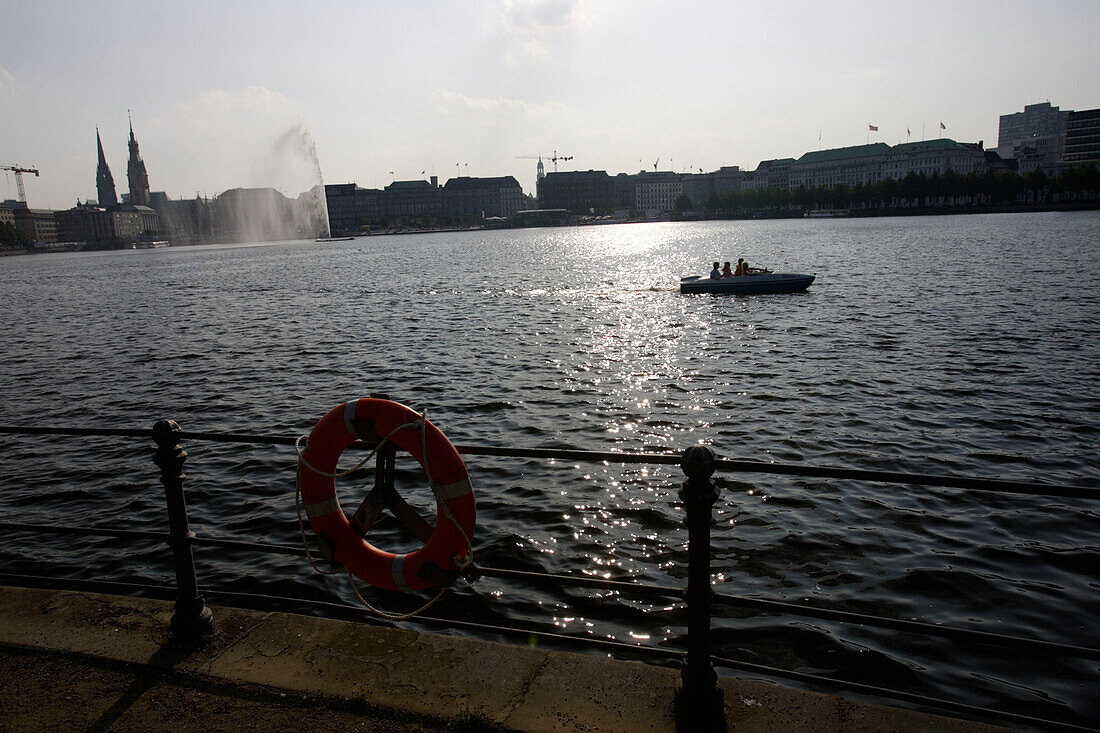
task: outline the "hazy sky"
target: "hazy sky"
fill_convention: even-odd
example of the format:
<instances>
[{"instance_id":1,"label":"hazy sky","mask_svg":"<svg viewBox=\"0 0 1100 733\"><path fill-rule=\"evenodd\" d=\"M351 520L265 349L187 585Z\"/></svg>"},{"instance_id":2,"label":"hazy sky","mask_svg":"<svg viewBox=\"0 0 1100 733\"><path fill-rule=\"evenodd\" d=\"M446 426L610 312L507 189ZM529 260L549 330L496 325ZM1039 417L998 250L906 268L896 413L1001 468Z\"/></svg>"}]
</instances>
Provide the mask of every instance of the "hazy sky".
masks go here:
<instances>
[{"instance_id":1,"label":"hazy sky","mask_svg":"<svg viewBox=\"0 0 1100 733\"><path fill-rule=\"evenodd\" d=\"M952 139L995 146L999 116L1045 100L1064 109L1100 108L1100 1L808 2L709 0L481 0L381 2L205 2L55 2L48 0L0 0L0 164L36 165L42 176L25 178L30 206L65 209L95 193L97 124L119 193L125 191L129 107L152 187L174 197L216 193L238 186L275 185L290 194L308 188L309 171L277 141L299 126L313 138L325 182L382 187L395 178L514 175L527 192L533 192L536 162L521 155L572 155L558 168L636 173L639 169L712 170L724 164L753 169L761 160L874 141L893 143L937 137L941 120ZM14 178L4 173L0 198L15 198Z\"/></svg>"}]
</instances>

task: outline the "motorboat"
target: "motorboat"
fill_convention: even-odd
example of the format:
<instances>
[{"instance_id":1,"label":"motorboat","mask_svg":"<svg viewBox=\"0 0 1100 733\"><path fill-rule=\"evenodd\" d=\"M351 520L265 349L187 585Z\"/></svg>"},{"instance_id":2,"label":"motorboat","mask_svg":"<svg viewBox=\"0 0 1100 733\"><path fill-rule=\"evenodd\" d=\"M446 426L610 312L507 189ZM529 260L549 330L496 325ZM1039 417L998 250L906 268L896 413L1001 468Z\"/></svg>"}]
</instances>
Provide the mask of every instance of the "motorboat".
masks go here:
<instances>
[{"instance_id":1,"label":"motorboat","mask_svg":"<svg viewBox=\"0 0 1100 733\"><path fill-rule=\"evenodd\" d=\"M680 293L748 294L804 292L814 280L816 275L785 273L774 273L766 271L761 273L712 279L704 276L691 276L680 279Z\"/></svg>"}]
</instances>

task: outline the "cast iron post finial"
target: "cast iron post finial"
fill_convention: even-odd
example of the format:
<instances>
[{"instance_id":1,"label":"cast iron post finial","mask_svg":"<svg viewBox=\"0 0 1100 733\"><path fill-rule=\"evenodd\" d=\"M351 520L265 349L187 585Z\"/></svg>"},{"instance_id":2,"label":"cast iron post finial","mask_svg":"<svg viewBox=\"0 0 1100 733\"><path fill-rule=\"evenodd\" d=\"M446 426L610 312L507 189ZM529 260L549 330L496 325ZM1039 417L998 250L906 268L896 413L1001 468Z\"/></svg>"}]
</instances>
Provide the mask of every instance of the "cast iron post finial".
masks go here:
<instances>
[{"instance_id":1,"label":"cast iron post finial","mask_svg":"<svg viewBox=\"0 0 1100 733\"><path fill-rule=\"evenodd\" d=\"M674 707L677 730L683 733L690 731L725 732L726 726L723 697L711 660L710 627L710 609L712 598L710 574L710 526L713 520L711 508L719 495L710 479L716 467L717 458L709 447L694 444L683 452L681 463L686 478L678 495L685 507L685 523L688 528L688 584L684 594L688 616L688 647L685 664L681 673L682 687L677 693Z\"/></svg>"},{"instance_id":2,"label":"cast iron post finial","mask_svg":"<svg viewBox=\"0 0 1100 733\"><path fill-rule=\"evenodd\" d=\"M189 528L183 485L186 476L182 471L187 455L179 443L180 427L172 420L160 420L153 426L153 437L158 447L154 456L155 463L161 470L161 481L165 488L166 500L169 518L169 532L168 543L172 549L177 583L177 598L171 624L172 635L177 641L188 642L198 641L213 629L213 615L198 591L191 541L194 537Z\"/></svg>"}]
</instances>

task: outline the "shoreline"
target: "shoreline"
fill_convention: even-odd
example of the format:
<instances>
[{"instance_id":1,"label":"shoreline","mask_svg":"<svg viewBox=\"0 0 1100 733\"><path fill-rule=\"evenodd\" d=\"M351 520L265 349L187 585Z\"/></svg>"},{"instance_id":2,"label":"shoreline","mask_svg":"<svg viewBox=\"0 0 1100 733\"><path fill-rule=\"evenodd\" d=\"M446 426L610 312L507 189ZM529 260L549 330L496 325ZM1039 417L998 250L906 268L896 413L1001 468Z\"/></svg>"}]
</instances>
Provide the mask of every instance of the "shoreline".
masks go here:
<instances>
[{"instance_id":1,"label":"shoreline","mask_svg":"<svg viewBox=\"0 0 1100 733\"><path fill-rule=\"evenodd\" d=\"M517 227L484 226L427 228L421 227L380 231L333 233L331 238L361 238L382 236L485 231L503 231L519 229L556 229L591 226L609 226L623 224L668 223L688 223L710 221L770 221L812 219L819 221L876 218L909 218L925 216L956 216L1001 214L1064 213L1100 210L1100 198L1092 201L1067 202L1061 205L1031 204L974 207L966 206L882 210L878 209L850 209L844 214L825 216L811 216L808 211L790 212L745 212L727 216L665 217L655 219L600 222L579 222L562 226L539 226ZM118 251L136 248L129 243L108 247L100 245L94 248L71 246L78 243L62 243L66 246L53 245L0 248L0 256L35 255L67 252ZM204 242L170 243L169 247L215 246L231 246L256 243L240 241L211 241ZM291 240L264 240L272 243Z\"/></svg>"},{"instance_id":2,"label":"shoreline","mask_svg":"<svg viewBox=\"0 0 1100 733\"><path fill-rule=\"evenodd\" d=\"M87 728L97 724L113 730L188 729L188 721L201 720L204 727L224 729L244 721L261 729L289 729L303 708L319 710L327 730L349 716L367 730L557 731L562 730L675 732L672 702L680 683L678 670L630 661L285 613L214 607L215 630L203 646L183 647L168 641L171 602L126 596L5 586L0 594L0 679L5 679L5 695L0 696L0 726L12 729ZM721 676L727 730L760 733L783 730L830 733L845 731L996 733L1011 730L1000 726ZM180 716L164 710L164 698L180 701ZM112 685L96 683L107 671L117 675Z\"/></svg>"}]
</instances>

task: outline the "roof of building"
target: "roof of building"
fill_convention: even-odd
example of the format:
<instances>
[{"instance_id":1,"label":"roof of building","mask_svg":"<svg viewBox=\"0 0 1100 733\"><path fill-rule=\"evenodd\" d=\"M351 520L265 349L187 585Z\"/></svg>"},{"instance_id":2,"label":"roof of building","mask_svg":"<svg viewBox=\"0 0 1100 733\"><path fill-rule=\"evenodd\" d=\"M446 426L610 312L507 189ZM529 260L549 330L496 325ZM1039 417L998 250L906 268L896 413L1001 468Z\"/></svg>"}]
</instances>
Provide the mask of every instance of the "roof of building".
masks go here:
<instances>
[{"instance_id":1,"label":"roof of building","mask_svg":"<svg viewBox=\"0 0 1100 733\"><path fill-rule=\"evenodd\" d=\"M805 154L795 162L801 164L829 162L886 155L891 151L891 147L885 143L880 142L866 145L809 152Z\"/></svg>"},{"instance_id":2,"label":"roof of building","mask_svg":"<svg viewBox=\"0 0 1100 733\"><path fill-rule=\"evenodd\" d=\"M896 154L910 154L920 152L964 149L968 146L950 139L941 138L932 140L923 141L900 144L893 146L891 153Z\"/></svg>"},{"instance_id":3,"label":"roof of building","mask_svg":"<svg viewBox=\"0 0 1100 733\"><path fill-rule=\"evenodd\" d=\"M385 190L389 191L394 190L404 190L427 189L432 188L432 184L426 180L410 180L408 181L395 181L385 187Z\"/></svg>"},{"instance_id":4,"label":"roof of building","mask_svg":"<svg viewBox=\"0 0 1100 733\"><path fill-rule=\"evenodd\" d=\"M480 178L474 177L461 177L453 178L447 181L444 188L452 190L466 188L505 188L520 187L520 183L511 175L507 176Z\"/></svg>"},{"instance_id":5,"label":"roof of building","mask_svg":"<svg viewBox=\"0 0 1100 733\"><path fill-rule=\"evenodd\" d=\"M546 175L545 180L550 181L584 180L596 178L611 178L605 170L590 170L586 171L576 171L552 172Z\"/></svg>"}]
</instances>

